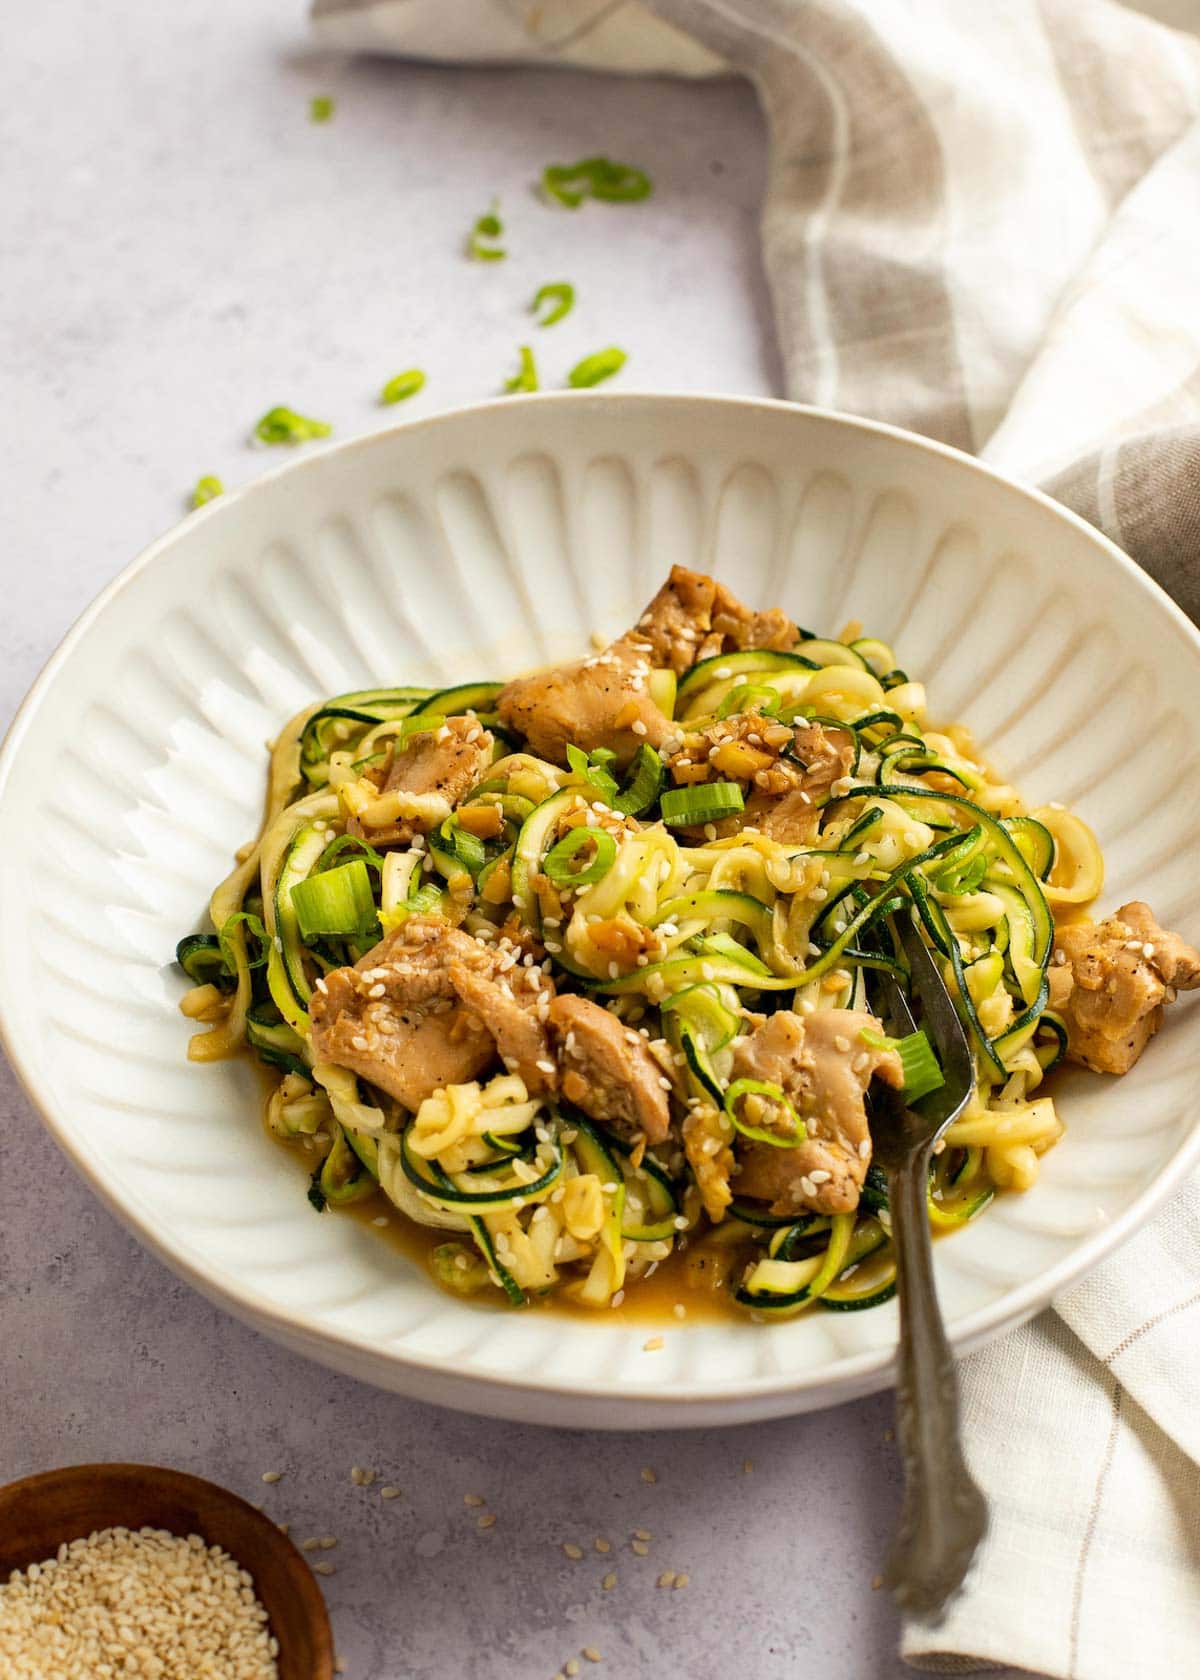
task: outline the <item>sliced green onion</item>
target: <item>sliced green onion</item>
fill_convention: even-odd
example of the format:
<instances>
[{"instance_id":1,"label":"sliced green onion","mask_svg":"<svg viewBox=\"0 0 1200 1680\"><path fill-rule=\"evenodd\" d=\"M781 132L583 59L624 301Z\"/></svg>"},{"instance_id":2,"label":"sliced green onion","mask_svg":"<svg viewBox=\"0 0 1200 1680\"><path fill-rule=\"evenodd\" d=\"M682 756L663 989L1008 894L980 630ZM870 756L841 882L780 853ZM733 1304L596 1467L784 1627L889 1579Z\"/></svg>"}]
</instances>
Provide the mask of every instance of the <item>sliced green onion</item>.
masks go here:
<instances>
[{"instance_id":1,"label":"sliced green onion","mask_svg":"<svg viewBox=\"0 0 1200 1680\"><path fill-rule=\"evenodd\" d=\"M571 369L567 377L569 385L574 388L590 388L612 377L620 371L627 359L626 353L617 347L609 347L584 358Z\"/></svg>"},{"instance_id":2,"label":"sliced green onion","mask_svg":"<svg viewBox=\"0 0 1200 1680\"><path fill-rule=\"evenodd\" d=\"M614 837L605 830L580 826L570 830L558 841L545 858L542 866L544 874L557 885L580 886L594 883L607 874L616 857L617 845ZM581 868L574 867L574 861L578 853L590 844L594 849L591 861Z\"/></svg>"},{"instance_id":3,"label":"sliced green onion","mask_svg":"<svg viewBox=\"0 0 1200 1680\"><path fill-rule=\"evenodd\" d=\"M224 493L224 487L220 478L214 475L201 476L197 481L191 496L191 505L193 509L198 509Z\"/></svg>"},{"instance_id":4,"label":"sliced green onion","mask_svg":"<svg viewBox=\"0 0 1200 1680\"><path fill-rule=\"evenodd\" d=\"M551 326L564 318L574 306L575 298L575 288L568 282L556 282L542 285L535 295L530 305L530 312L537 315L545 303L551 305L545 314L541 315L538 324L543 328Z\"/></svg>"},{"instance_id":5,"label":"sliced green onion","mask_svg":"<svg viewBox=\"0 0 1200 1680\"><path fill-rule=\"evenodd\" d=\"M472 875L476 875L483 868L486 861L486 851L483 841L478 837L464 830L456 823L447 823L442 826L441 836L458 860Z\"/></svg>"},{"instance_id":6,"label":"sliced green onion","mask_svg":"<svg viewBox=\"0 0 1200 1680\"><path fill-rule=\"evenodd\" d=\"M570 209L578 208L588 197L607 202L632 202L644 199L652 193L652 183L644 170L636 166L615 162L605 156L585 158L572 165L551 164L543 170L542 187L545 195Z\"/></svg>"},{"instance_id":7,"label":"sliced green onion","mask_svg":"<svg viewBox=\"0 0 1200 1680\"><path fill-rule=\"evenodd\" d=\"M719 720L740 713L754 712L764 715L771 715L777 711L781 702L781 696L778 690L759 685L740 683L728 692L718 707L716 715Z\"/></svg>"},{"instance_id":8,"label":"sliced green onion","mask_svg":"<svg viewBox=\"0 0 1200 1680\"><path fill-rule=\"evenodd\" d=\"M533 392L539 390L539 379L532 349L528 346L520 346L519 350L520 366L517 373L504 382L504 391L511 393Z\"/></svg>"},{"instance_id":9,"label":"sliced green onion","mask_svg":"<svg viewBox=\"0 0 1200 1680\"><path fill-rule=\"evenodd\" d=\"M343 852L350 851L360 857L371 867L382 873L385 861L383 856L358 835L342 834L334 839L321 855L318 861L315 872L328 871Z\"/></svg>"},{"instance_id":10,"label":"sliced green onion","mask_svg":"<svg viewBox=\"0 0 1200 1680\"><path fill-rule=\"evenodd\" d=\"M659 796L664 777L664 770L661 756L651 747L643 741L634 757L625 784L611 800L612 808L626 815L636 816L649 809Z\"/></svg>"},{"instance_id":11,"label":"sliced green onion","mask_svg":"<svg viewBox=\"0 0 1200 1680\"><path fill-rule=\"evenodd\" d=\"M780 1148L794 1148L804 1142L807 1136L806 1128L795 1108L778 1084L752 1079L741 1079L732 1083L726 1091L724 1102L725 1111L736 1130L749 1139ZM737 1111L737 1104L747 1096L759 1096L782 1108L793 1125L793 1134L788 1136L742 1121Z\"/></svg>"},{"instance_id":12,"label":"sliced green onion","mask_svg":"<svg viewBox=\"0 0 1200 1680\"><path fill-rule=\"evenodd\" d=\"M903 1074L902 1098L909 1105L945 1085L944 1077L925 1031L921 1028L902 1038L891 1038L864 1028L859 1034L863 1041L875 1048L895 1051L900 1057Z\"/></svg>"},{"instance_id":13,"label":"sliced green onion","mask_svg":"<svg viewBox=\"0 0 1200 1680\"><path fill-rule=\"evenodd\" d=\"M426 382L426 375L422 370L413 368L402 372L385 382L380 394L380 402L385 405L391 405L409 399L422 390Z\"/></svg>"},{"instance_id":14,"label":"sliced green onion","mask_svg":"<svg viewBox=\"0 0 1200 1680\"><path fill-rule=\"evenodd\" d=\"M570 769L594 787L604 800L615 808L615 801L619 796L618 783L607 766L616 756L605 749L596 749L589 755L571 743L566 746L566 755Z\"/></svg>"},{"instance_id":15,"label":"sliced green onion","mask_svg":"<svg viewBox=\"0 0 1200 1680\"><path fill-rule=\"evenodd\" d=\"M350 938L363 937L375 927L377 912L366 863L359 857L348 863L306 878L292 887L291 902L296 915L301 936L305 941L324 936Z\"/></svg>"},{"instance_id":16,"label":"sliced green onion","mask_svg":"<svg viewBox=\"0 0 1200 1680\"><path fill-rule=\"evenodd\" d=\"M740 785L730 782L712 782L669 790L662 795L661 808L663 822L669 826L687 826L704 824L744 810L744 800Z\"/></svg>"},{"instance_id":17,"label":"sliced green onion","mask_svg":"<svg viewBox=\"0 0 1200 1680\"><path fill-rule=\"evenodd\" d=\"M286 406L281 405L270 410L259 420L254 429L254 435L263 443L269 445L293 445L330 435L332 428L328 423L304 416Z\"/></svg>"},{"instance_id":18,"label":"sliced green onion","mask_svg":"<svg viewBox=\"0 0 1200 1680\"><path fill-rule=\"evenodd\" d=\"M315 123L325 123L331 120L335 109L334 99L328 95L316 95L311 98L310 105L310 120Z\"/></svg>"},{"instance_id":19,"label":"sliced green onion","mask_svg":"<svg viewBox=\"0 0 1200 1680\"><path fill-rule=\"evenodd\" d=\"M498 213L498 203L494 200L492 210L476 218L467 241L467 255L474 260L491 262L504 259L507 254L506 249L491 242L503 237L503 223Z\"/></svg>"},{"instance_id":20,"label":"sliced green onion","mask_svg":"<svg viewBox=\"0 0 1200 1680\"><path fill-rule=\"evenodd\" d=\"M960 896L974 892L980 887L989 865L989 859L981 851L960 867L951 865L932 878L931 884L936 891L953 896Z\"/></svg>"}]
</instances>

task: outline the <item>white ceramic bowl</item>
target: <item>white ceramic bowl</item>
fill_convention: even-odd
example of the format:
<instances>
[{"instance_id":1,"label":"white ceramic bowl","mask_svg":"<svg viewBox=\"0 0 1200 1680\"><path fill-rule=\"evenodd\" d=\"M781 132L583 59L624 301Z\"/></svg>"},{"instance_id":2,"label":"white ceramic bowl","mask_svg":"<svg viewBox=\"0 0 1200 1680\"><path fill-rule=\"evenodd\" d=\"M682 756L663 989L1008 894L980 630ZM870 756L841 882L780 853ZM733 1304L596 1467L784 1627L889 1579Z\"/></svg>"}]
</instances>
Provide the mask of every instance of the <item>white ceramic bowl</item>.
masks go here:
<instances>
[{"instance_id":1,"label":"white ceramic bowl","mask_svg":"<svg viewBox=\"0 0 1200 1680\"><path fill-rule=\"evenodd\" d=\"M969 721L990 753L1035 800L1068 800L1098 829L1109 863L1105 905L1144 894L1167 922L1200 935L1200 890L1193 859L1200 794L1200 637L1160 590L1088 525L954 452L894 430L782 404L688 397L567 395L503 401L409 425L309 456L192 516L138 559L87 612L49 664L13 726L0 765L0 1020L12 1059L58 1141L105 1202L183 1277L280 1342L353 1375L413 1396L500 1416L599 1427L705 1424L785 1414L867 1392L890 1381L895 1305L854 1316L815 1313L784 1325L670 1323L663 1351L645 1353L645 1323L490 1310L456 1303L356 1221L312 1214L295 1164L263 1135L256 1076L248 1064L188 1065L173 944L201 921L209 889L258 822L267 739L286 716L315 696L386 682L438 683L505 674L586 648L589 632L623 629L676 560L718 573L752 604L782 604L802 622L833 633L853 614L896 647L903 666L928 681L933 715ZM1001 1198L982 1220L937 1247L938 1284L955 1346L965 1350L1027 1317L1130 1232L1177 1183L1198 1154L1188 1012L1183 1005L1133 1074L1116 1082L1072 1072L1057 1086L1068 1131L1031 1194Z\"/></svg>"}]
</instances>

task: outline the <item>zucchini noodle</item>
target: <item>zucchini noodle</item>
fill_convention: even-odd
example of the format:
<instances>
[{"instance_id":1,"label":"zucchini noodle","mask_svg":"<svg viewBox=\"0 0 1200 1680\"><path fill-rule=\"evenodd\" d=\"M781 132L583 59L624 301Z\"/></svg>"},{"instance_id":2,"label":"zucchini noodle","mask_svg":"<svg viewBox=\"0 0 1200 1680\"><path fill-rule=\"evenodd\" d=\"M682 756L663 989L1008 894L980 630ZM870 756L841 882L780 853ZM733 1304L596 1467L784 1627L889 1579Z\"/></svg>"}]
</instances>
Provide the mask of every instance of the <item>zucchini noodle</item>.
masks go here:
<instances>
[{"instance_id":1,"label":"zucchini noodle","mask_svg":"<svg viewBox=\"0 0 1200 1680\"><path fill-rule=\"evenodd\" d=\"M764 1320L804 1310L858 1311L892 1294L895 1268L885 1176L870 1164L869 1077L897 1067L895 1040L852 1026L827 1041L855 1072L861 1138L834 1098L817 1025L864 1021L881 971L908 985L895 918L915 915L959 1008L975 1050L976 1088L931 1161L928 1214L936 1230L956 1229L978 1215L997 1192L1027 1191L1064 1128L1044 1081L1067 1047L1067 1029L1051 1004L1057 913L1076 916L1103 888L1103 856L1087 824L1059 806L1030 810L984 761L961 724L929 725L925 691L878 638L810 636L776 613L752 614L706 579L719 604L679 643L658 639L657 604L612 648L545 676L547 718L586 690L610 709L603 727L569 711L550 751L538 711L537 679L362 690L307 707L283 728L271 754L262 829L210 901L211 931L182 939L177 958L193 984L182 1011L202 1024L188 1051L199 1062L251 1049L274 1074L267 1124L310 1165L309 1198L318 1210L378 1198L446 1237L429 1261L435 1278L455 1294L518 1304L553 1296L607 1308L668 1260L682 1288L714 1287ZM926 1091L942 1077L920 1032L903 1046ZM843 1151L844 1183L819 1149ZM446 1073L421 1087L422 1057ZM606 699L614 683L628 687L623 711ZM673 610L690 599L675 572ZM740 627L762 621L761 646ZM454 960L430 967L442 941Z\"/></svg>"}]
</instances>

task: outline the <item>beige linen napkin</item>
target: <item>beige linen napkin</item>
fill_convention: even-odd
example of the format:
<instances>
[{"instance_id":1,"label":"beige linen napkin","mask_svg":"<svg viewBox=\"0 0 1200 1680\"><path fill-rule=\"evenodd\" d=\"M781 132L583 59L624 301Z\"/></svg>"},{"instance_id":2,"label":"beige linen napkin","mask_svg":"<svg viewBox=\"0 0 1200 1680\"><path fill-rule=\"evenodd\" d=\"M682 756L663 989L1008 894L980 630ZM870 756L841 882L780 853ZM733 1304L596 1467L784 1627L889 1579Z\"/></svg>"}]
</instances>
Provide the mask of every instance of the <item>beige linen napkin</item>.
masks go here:
<instances>
[{"instance_id":1,"label":"beige linen napkin","mask_svg":"<svg viewBox=\"0 0 1200 1680\"><path fill-rule=\"evenodd\" d=\"M1107 532L1200 619L1200 43L1111 0L658 0L314 0L317 30L332 45L443 59L488 59L694 75L736 71L754 80L770 127L772 154L762 236L791 397L899 423L979 454L1010 473L1037 480ZM955 1673L1009 1668L1078 1680L1200 1674L1200 1177L1142 1232L1039 1319L962 1363L964 1418L970 1457L992 1501L993 1528L967 1590L940 1627L906 1626L902 1652L914 1666ZM1200 0L1153 0L1154 11L1200 30Z\"/></svg>"}]
</instances>

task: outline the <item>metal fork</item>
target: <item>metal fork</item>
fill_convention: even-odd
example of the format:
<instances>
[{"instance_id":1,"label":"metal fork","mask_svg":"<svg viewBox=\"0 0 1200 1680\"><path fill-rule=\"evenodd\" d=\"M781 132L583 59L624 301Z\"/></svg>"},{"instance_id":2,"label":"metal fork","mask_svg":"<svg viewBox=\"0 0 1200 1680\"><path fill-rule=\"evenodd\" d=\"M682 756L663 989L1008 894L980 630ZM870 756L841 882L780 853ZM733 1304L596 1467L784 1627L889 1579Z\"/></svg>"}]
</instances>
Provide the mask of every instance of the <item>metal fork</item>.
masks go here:
<instances>
[{"instance_id":1,"label":"metal fork","mask_svg":"<svg viewBox=\"0 0 1200 1680\"><path fill-rule=\"evenodd\" d=\"M901 1516L882 1579L902 1610L929 1618L938 1618L962 1582L988 1527L987 1502L966 1465L960 1439L957 1377L936 1294L926 1199L929 1163L935 1144L967 1104L975 1083L974 1063L964 1027L929 951L907 911L896 917L897 930L922 1011L922 1022L941 1064L945 1085L922 1100L920 1114L904 1105L898 1094L876 1084L872 1094L872 1130L875 1160L887 1171L900 1317L897 1387L897 1426L906 1481ZM914 1021L903 992L889 973L878 976L881 1013L890 1033L899 1037L914 1031Z\"/></svg>"}]
</instances>

